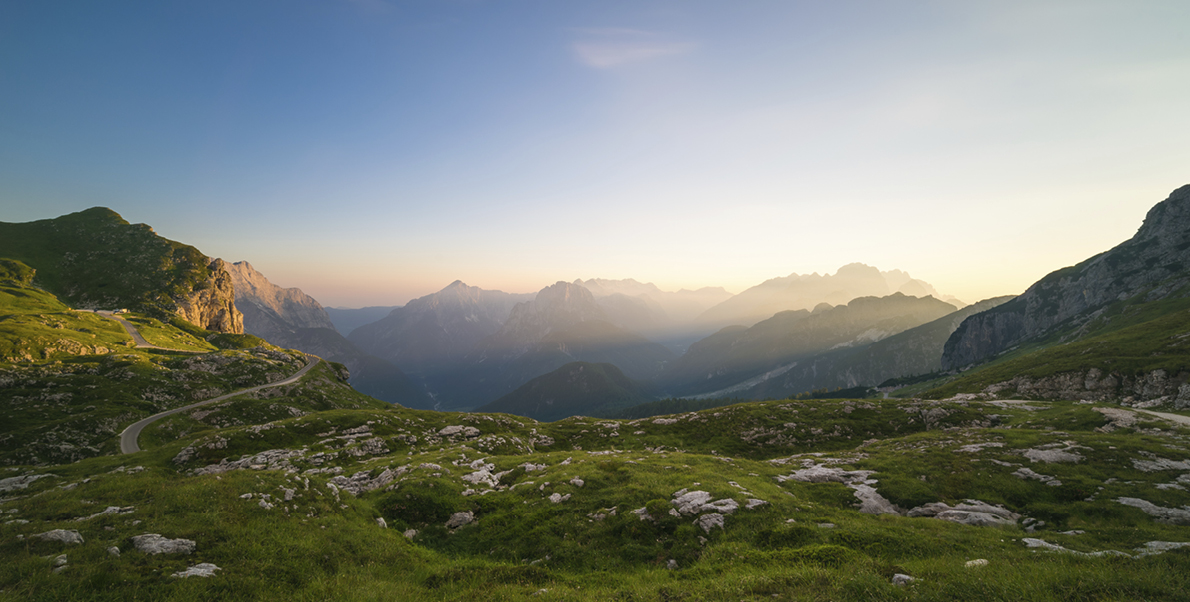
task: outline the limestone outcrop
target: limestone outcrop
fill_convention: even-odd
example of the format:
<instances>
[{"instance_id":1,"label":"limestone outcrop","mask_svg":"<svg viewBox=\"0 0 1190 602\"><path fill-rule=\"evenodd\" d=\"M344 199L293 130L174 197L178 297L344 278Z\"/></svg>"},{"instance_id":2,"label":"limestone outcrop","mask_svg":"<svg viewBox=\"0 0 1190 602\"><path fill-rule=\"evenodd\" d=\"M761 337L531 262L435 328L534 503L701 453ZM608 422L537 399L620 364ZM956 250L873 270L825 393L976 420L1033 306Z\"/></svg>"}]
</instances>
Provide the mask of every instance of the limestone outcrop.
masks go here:
<instances>
[{"instance_id":1,"label":"limestone outcrop","mask_svg":"<svg viewBox=\"0 0 1190 602\"><path fill-rule=\"evenodd\" d=\"M207 267L208 279L196 286L192 292L174 299L177 306L176 313L183 319L195 325L216 332L238 334L244 333L243 314L235 307L235 294L232 279L226 268L227 264L221 259L213 259Z\"/></svg>"},{"instance_id":2,"label":"limestone outcrop","mask_svg":"<svg viewBox=\"0 0 1190 602\"><path fill-rule=\"evenodd\" d=\"M1108 372L1094 368L1086 370L1061 373L1045 377L1020 376L988 386L978 396L982 398L1072 399L1099 402L1115 402L1142 407L1169 405L1176 409L1190 408L1190 373L1183 372L1175 374L1159 369L1139 374Z\"/></svg>"}]
</instances>

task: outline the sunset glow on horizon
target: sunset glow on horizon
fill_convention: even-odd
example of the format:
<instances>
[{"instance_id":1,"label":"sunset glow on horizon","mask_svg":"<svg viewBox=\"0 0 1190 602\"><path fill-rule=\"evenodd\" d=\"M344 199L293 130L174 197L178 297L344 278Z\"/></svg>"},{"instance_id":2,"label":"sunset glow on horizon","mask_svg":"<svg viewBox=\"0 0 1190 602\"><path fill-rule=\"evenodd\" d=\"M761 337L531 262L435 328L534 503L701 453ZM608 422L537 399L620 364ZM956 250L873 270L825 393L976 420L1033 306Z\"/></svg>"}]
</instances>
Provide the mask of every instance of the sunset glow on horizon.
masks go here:
<instances>
[{"instance_id":1,"label":"sunset glow on horizon","mask_svg":"<svg viewBox=\"0 0 1190 602\"><path fill-rule=\"evenodd\" d=\"M968 303L1023 291L1040 277L1113 247L1133 235L1148 210L1190 179L1190 112L1189 4L1168 2L822 3L603 2L589 3L400 2L341 0L326 2L20 4L4 7L0 35L0 222L32 222L100 205L228 262L246 260L279 286L300 288L327 306L400 305L459 280L487 289L530 293L559 280L631 278L669 290L720 285L733 293L789 273L832 273L849 262L902 271Z\"/></svg>"}]
</instances>

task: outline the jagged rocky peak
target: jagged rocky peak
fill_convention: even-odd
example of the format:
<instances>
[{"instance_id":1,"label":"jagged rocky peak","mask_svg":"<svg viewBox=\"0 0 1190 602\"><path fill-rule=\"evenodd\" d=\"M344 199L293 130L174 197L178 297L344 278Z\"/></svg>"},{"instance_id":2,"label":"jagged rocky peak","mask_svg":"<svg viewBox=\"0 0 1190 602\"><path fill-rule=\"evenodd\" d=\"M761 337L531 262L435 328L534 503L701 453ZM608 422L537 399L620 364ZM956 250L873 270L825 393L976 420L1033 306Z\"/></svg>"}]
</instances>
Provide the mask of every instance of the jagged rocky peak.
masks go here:
<instances>
[{"instance_id":1,"label":"jagged rocky peak","mask_svg":"<svg viewBox=\"0 0 1190 602\"><path fill-rule=\"evenodd\" d=\"M198 286L189 294L175 299L177 307L176 313L184 320L211 331L238 334L242 334L244 330L242 313L235 307L235 296L233 280L227 268L228 264L221 259L213 259L208 266L208 280Z\"/></svg>"},{"instance_id":2,"label":"jagged rocky peak","mask_svg":"<svg viewBox=\"0 0 1190 602\"><path fill-rule=\"evenodd\" d=\"M538 341L549 332L566 328L585 321L594 320L607 320L607 316L597 303L591 292L584 287L562 281L541 289L533 301L520 303L515 306L501 331L502 335L513 335L518 339L525 341Z\"/></svg>"},{"instance_id":3,"label":"jagged rocky peak","mask_svg":"<svg viewBox=\"0 0 1190 602\"><path fill-rule=\"evenodd\" d=\"M1190 184L1176 190L1150 210L1135 236L1112 249L1072 266L1051 273L1034 284L1019 297L994 309L974 315L964 321L947 342L943 356L943 368L960 368L987 360L1016 345L1042 336L1058 328L1074 330L1093 319L1109 304L1130 299L1147 302L1184 295L1184 289L1190 282Z\"/></svg>"},{"instance_id":4,"label":"jagged rocky peak","mask_svg":"<svg viewBox=\"0 0 1190 602\"><path fill-rule=\"evenodd\" d=\"M300 328L335 328L320 303L297 288L283 288L275 285L245 260L231 264L225 264L235 286L237 307L245 314L245 327L249 333L268 338L277 334L277 329L290 330Z\"/></svg>"}]
</instances>

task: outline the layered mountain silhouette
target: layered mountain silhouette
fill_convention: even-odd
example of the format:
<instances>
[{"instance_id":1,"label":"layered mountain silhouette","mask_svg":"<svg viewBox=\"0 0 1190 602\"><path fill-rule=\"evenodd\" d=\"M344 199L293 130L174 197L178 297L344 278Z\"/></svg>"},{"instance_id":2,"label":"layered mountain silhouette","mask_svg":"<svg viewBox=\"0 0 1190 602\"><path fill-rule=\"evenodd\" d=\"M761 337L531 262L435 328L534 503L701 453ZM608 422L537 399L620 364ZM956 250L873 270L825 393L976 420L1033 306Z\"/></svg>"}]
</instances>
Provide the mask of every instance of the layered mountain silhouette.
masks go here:
<instances>
[{"instance_id":1,"label":"layered mountain silhouette","mask_svg":"<svg viewBox=\"0 0 1190 602\"><path fill-rule=\"evenodd\" d=\"M324 308L334 327L340 334L347 336L358 327L381 320L400 306L371 306L360 308L344 308L328 307Z\"/></svg>"},{"instance_id":2,"label":"layered mountain silhouette","mask_svg":"<svg viewBox=\"0 0 1190 602\"><path fill-rule=\"evenodd\" d=\"M614 364L632 378L653 378L676 356L663 346L613 324L590 292L582 286L560 281L539 291L532 301L522 302L513 307L506 322L498 331L483 339L455 370L448 381L438 383L443 407L471 407L492 401L534 378L574 361Z\"/></svg>"},{"instance_id":3,"label":"layered mountain silhouette","mask_svg":"<svg viewBox=\"0 0 1190 602\"><path fill-rule=\"evenodd\" d=\"M616 365L605 363L572 362L535 378L495 401L478 408L477 412L502 412L526 416L541 421L553 421L576 415L604 415L653 400L650 384L628 378Z\"/></svg>"},{"instance_id":4,"label":"layered mountain silhouette","mask_svg":"<svg viewBox=\"0 0 1190 602\"><path fill-rule=\"evenodd\" d=\"M865 346L953 313L956 307L932 297L919 298L895 293L884 297L859 297L835 308L824 302L810 311L804 309L783 311L750 327L736 326L726 328L695 344L663 374L662 387L667 393L676 396L708 395L735 396L789 371L808 358L833 350Z\"/></svg>"},{"instance_id":5,"label":"layered mountain silhouette","mask_svg":"<svg viewBox=\"0 0 1190 602\"><path fill-rule=\"evenodd\" d=\"M941 370L942 350L949 337L968 316L993 308L1011 300L1013 296L1003 296L979 302L932 321L869 344L851 345L817 354L799 362L783 373L751 386L732 392L732 396L759 399L783 398L815 391L845 389L864 386L873 386L893 378L933 373Z\"/></svg>"},{"instance_id":6,"label":"layered mountain silhouette","mask_svg":"<svg viewBox=\"0 0 1190 602\"><path fill-rule=\"evenodd\" d=\"M456 281L436 293L419 298L393 310L388 316L376 322L358 327L347 338L364 350L392 362L415 377L432 381L440 374L454 371L482 340L500 330L516 304L533 298L532 294L512 294L469 286L460 281Z\"/></svg>"},{"instance_id":7,"label":"layered mountain silhouette","mask_svg":"<svg viewBox=\"0 0 1190 602\"><path fill-rule=\"evenodd\" d=\"M932 286L899 270L883 272L876 268L859 263L844 265L834 274L820 275L816 273L805 275L794 274L769 280L748 289L708 309L698 316L698 321L705 324L722 326L733 325L751 326L780 312L791 310L811 310L820 304L843 305L858 297L883 297L898 292L908 296L923 297L928 296L941 297ZM951 303L957 307L960 303Z\"/></svg>"},{"instance_id":8,"label":"layered mountain silhouette","mask_svg":"<svg viewBox=\"0 0 1190 602\"><path fill-rule=\"evenodd\" d=\"M300 350L343 364L349 369L351 386L362 392L382 400L415 408L425 408L431 405L430 399L397 366L383 359L366 353L338 333L321 304L297 288L280 288L245 261L226 265L235 289L235 306L244 315L244 331L283 347Z\"/></svg>"}]
</instances>

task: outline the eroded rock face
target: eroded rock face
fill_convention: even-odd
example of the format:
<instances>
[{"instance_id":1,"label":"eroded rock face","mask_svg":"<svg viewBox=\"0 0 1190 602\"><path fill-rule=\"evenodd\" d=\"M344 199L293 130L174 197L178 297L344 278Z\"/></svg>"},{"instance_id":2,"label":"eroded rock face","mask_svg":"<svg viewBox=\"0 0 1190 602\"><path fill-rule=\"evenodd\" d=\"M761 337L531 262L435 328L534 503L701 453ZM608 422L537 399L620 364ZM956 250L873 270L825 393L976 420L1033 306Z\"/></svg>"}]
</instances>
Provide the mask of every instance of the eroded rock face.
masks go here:
<instances>
[{"instance_id":1,"label":"eroded rock face","mask_svg":"<svg viewBox=\"0 0 1190 602\"><path fill-rule=\"evenodd\" d=\"M1190 372L1172 373L1160 369L1141 374L1119 373L1106 373L1096 368L1083 371L1067 372L1039 378L1028 376L1017 376L1010 380L993 384L985 388L978 397L992 399L1005 396L1035 399L1074 399L1099 402L1116 401L1139 407L1147 407L1154 405L1170 404L1176 409L1190 408ZM1103 409L1095 408L1110 419L1114 417Z\"/></svg>"},{"instance_id":2,"label":"eroded rock face","mask_svg":"<svg viewBox=\"0 0 1190 602\"><path fill-rule=\"evenodd\" d=\"M221 259L214 259L208 266L209 277L206 282L200 283L190 295L175 300L177 307L176 313L184 320L210 331L237 334L243 334L243 315L235 306L235 294L231 275L227 271L225 262Z\"/></svg>"},{"instance_id":3,"label":"eroded rock face","mask_svg":"<svg viewBox=\"0 0 1190 602\"><path fill-rule=\"evenodd\" d=\"M1154 301L1176 295L1190 280L1190 205L1190 184L1175 190L1168 198L1152 208L1135 236L1114 248L1074 266L1051 273L1033 285L1021 296L996 308L971 316L962 323L945 345L942 360L943 369L959 368L989 359L1013 346L1042 335L1057 325L1073 321L1074 325L1084 324L1096 317L1097 311L1112 302L1143 294L1146 301Z\"/></svg>"}]
</instances>

